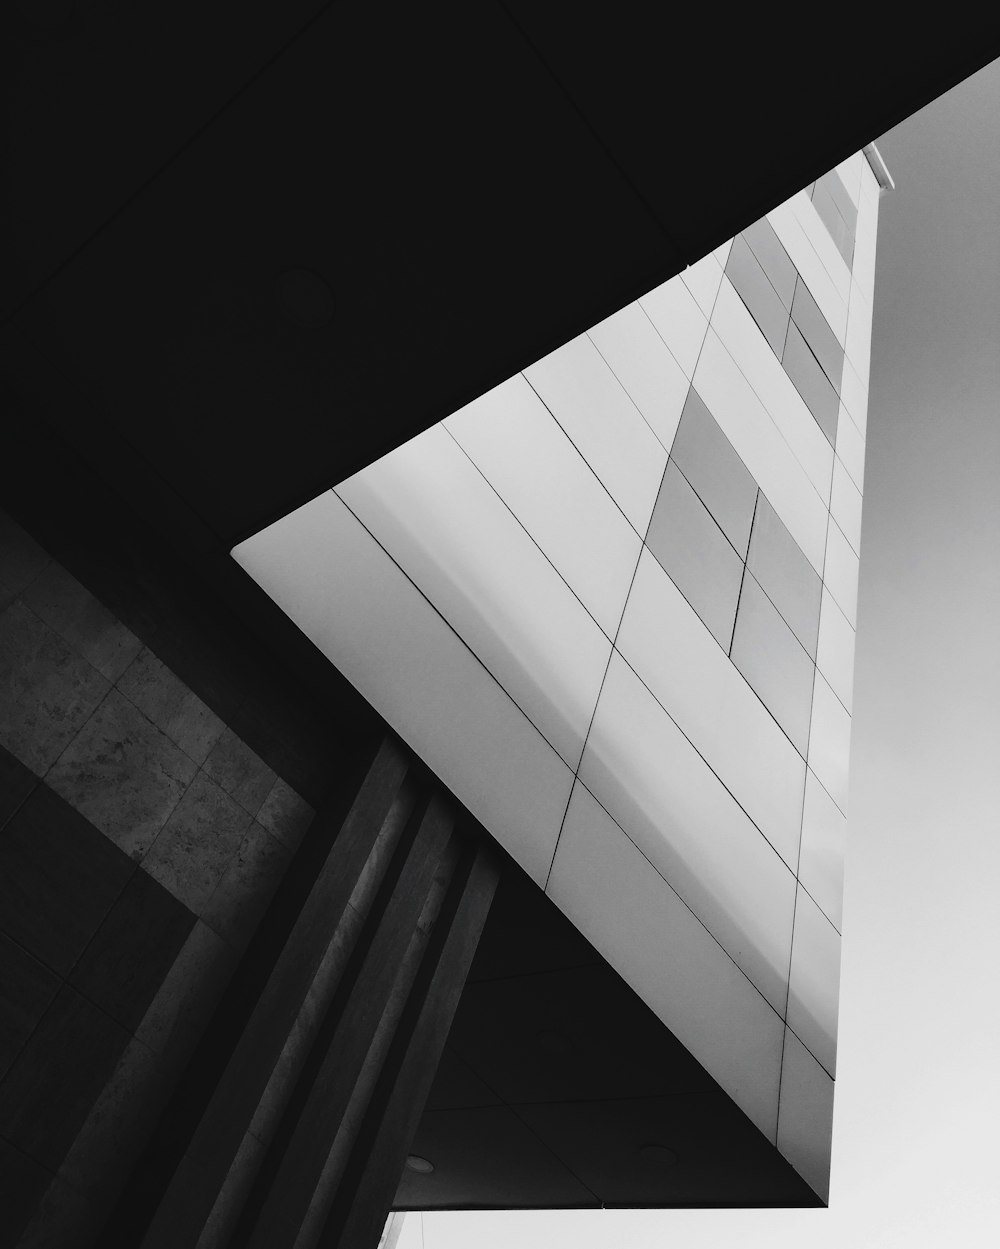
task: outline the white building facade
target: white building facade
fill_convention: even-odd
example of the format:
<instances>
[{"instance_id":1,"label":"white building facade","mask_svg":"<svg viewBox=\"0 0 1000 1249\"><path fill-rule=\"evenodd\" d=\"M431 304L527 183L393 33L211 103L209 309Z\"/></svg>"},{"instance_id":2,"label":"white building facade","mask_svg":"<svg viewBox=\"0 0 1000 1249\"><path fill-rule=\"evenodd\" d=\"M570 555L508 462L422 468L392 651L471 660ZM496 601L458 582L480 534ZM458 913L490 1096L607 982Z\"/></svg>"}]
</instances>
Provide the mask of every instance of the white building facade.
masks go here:
<instances>
[{"instance_id":1,"label":"white building facade","mask_svg":"<svg viewBox=\"0 0 1000 1249\"><path fill-rule=\"evenodd\" d=\"M686 1047L822 1199L827 1199L836 1055L842 890L863 474L878 202L891 181L875 149L865 149L684 272L356 475L239 545L234 556L466 806Z\"/></svg>"}]
</instances>

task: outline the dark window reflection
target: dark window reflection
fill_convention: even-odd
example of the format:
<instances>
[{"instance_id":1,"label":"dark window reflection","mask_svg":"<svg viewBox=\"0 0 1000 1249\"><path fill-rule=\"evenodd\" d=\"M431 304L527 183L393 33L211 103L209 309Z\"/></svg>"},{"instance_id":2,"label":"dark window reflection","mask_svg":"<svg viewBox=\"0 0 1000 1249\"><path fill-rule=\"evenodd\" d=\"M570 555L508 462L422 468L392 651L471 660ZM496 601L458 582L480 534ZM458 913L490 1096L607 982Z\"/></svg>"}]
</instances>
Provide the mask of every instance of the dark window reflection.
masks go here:
<instances>
[{"instance_id":1,"label":"dark window reflection","mask_svg":"<svg viewBox=\"0 0 1000 1249\"><path fill-rule=\"evenodd\" d=\"M844 351L834 332L801 277L797 284L792 306L791 317L834 387L839 394L842 377Z\"/></svg>"},{"instance_id":2,"label":"dark window reflection","mask_svg":"<svg viewBox=\"0 0 1000 1249\"><path fill-rule=\"evenodd\" d=\"M814 206L848 266L852 266L856 232L857 210L838 173L834 169L814 183L810 193Z\"/></svg>"},{"instance_id":3,"label":"dark window reflection","mask_svg":"<svg viewBox=\"0 0 1000 1249\"><path fill-rule=\"evenodd\" d=\"M763 218L743 231L743 236L784 306L790 310L798 271L794 265L767 219Z\"/></svg>"},{"instance_id":4,"label":"dark window reflection","mask_svg":"<svg viewBox=\"0 0 1000 1249\"><path fill-rule=\"evenodd\" d=\"M756 482L693 387L689 391L670 455L741 557L746 554L757 491Z\"/></svg>"},{"instance_id":5,"label":"dark window reflection","mask_svg":"<svg viewBox=\"0 0 1000 1249\"><path fill-rule=\"evenodd\" d=\"M835 446L839 408L839 396L794 323L790 322L782 362L783 366L830 443Z\"/></svg>"},{"instance_id":6,"label":"dark window reflection","mask_svg":"<svg viewBox=\"0 0 1000 1249\"><path fill-rule=\"evenodd\" d=\"M725 272L734 287L777 356L781 358L789 316L789 312L778 296L743 236L738 236L733 242L728 259Z\"/></svg>"},{"instance_id":7,"label":"dark window reflection","mask_svg":"<svg viewBox=\"0 0 1000 1249\"><path fill-rule=\"evenodd\" d=\"M748 568L806 651L815 660L819 624L822 588L821 579L766 498L760 493L756 506L747 562Z\"/></svg>"},{"instance_id":8,"label":"dark window reflection","mask_svg":"<svg viewBox=\"0 0 1000 1249\"><path fill-rule=\"evenodd\" d=\"M672 459L668 463L646 538L646 545L722 647L729 652L743 571L743 562Z\"/></svg>"}]
</instances>

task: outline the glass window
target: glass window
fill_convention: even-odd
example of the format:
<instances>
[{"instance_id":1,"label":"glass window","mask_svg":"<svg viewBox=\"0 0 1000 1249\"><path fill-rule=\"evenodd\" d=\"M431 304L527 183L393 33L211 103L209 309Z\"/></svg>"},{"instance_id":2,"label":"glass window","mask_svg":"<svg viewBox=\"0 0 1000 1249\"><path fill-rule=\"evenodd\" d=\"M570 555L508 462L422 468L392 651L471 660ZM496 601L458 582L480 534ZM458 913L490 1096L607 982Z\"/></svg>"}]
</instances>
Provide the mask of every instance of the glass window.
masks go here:
<instances>
[{"instance_id":1,"label":"glass window","mask_svg":"<svg viewBox=\"0 0 1000 1249\"><path fill-rule=\"evenodd\" d=\"M798 328L832 384L839 393L843 368L844 350L804 282L800 279L796 287L791 313L792 320Z\"/></svg>"},{"instance_id":2,"label":"glass window","mask_svg":"<svg viewBox=\"0 0 1000 1249\"><path fill-rule=\"evenodd\" d=\"M668 464L646 538L647 547L727 653L730 645L743 568L743 562L672 459Z\"/></svg>"},{"instance_id":3,"label":"glass window","mask_svg":"<svg viewBox=\"0 0 1000 1249\"><path fill-rule=\"evenodd\" d=\"M776 355L780 359L783 349L789 314L742 235L733 241L725 272Z\"/></svg>"},{"instance_id":4,"label":"glass window","mask_svg":"<svg viewBox=\"0 0 1000 1249\"><path fill-rule=\"evenodd\" d=\"M749 549L747 566L809 655L815 660L821 605L822 581L764 495L759 494Z\"/></svg>"},{"instance_id":5,"label":"glass window","mask_svg":"<svg viewBox=\"0 0 1000 1249\"><path fill-rule=\"evenodd\" d=\"M820 492L791 448L798 440L785 436L716 331L710 328L695 379L696 386L729 441L817 571L822 571L828 518L826 502L827 490ZM728 282L721 289L717 309L724 310L726 292L748 329L752 320ZM786 375L803 427L808 427L811 417ZM720 323L720 329L735 343L731 330ZM827 438L815 426L815 432L830 450ZM783 414L782 425L788 427Z\"/></svg>"},{"instance_id":6,"label":"glass window","mask_svg":"<svg viewBox=\"0 0 1000 1249\"><path fill-rule=\"evenodd\" d=\"M837 208L828 191L818 185L813 197L813 205L847 266L851 268L853 263L854 241L853 233Z\"/></svg>"},{"instance_id":7,"label":"glass window","mask_svg":"<svg viewBox=\"0 0 1000 1249\"><path fill-rule=\"evenodd\" d=\"M750 247L785 307L791 309L797 275L796 268L774 230L765 217L744 230L742 236Z\"/></svg>"},{"instance_id":8,"label":"glass window","mask_svg":"<svg viewBox=\"0 0 1000 1249\"><path fill-rule=\"evenodd\" d=\"M812 194L812 200L821 219L827 227L848 267L852 266L857 219L857 209L839 173L835 170L826 174L815 184Z\"/></svg>"},{"instance_id":9,"label":"glass window","mask_svg":"<svg viewBox=\"0 0 1000 1249\"><path fill-rule=\"evenodd\" d=\"M693 386L689 391L670 455L740 556L745 558L757 491L756 482Z\"/></svg>"},{"instance_id":10,"label":"glass window","mask_svg":"<svg viewBox=\"0 0 1000 1249\"><path fill-rule=\"evenodd\" d=\"M647 549L641 556L615 646L793 871L797 862L805 762L732 663L728 661L674 583Z\"/></svg>"},{"instance_id":11,"label":"glass window","mask_svg":"<svg viewBox=\"0 0 1000 1249\"><path fill-rule=\"evenodd\" d=\"M830 443L836 445L839 398L836 391L796 326L793 320L789 326L782 362L783 366Z\"/></svg>"},{"instance_id":12,"label":"glass window","mask_svg":"<svg viewBox=\"0 0 1000 1249\"><path fill-rule=\"evenodd\" d=\"M744 576L730 657L804 758L808 741L814 667L810 658L752 575Z\"/></svg>"}]
</instances>

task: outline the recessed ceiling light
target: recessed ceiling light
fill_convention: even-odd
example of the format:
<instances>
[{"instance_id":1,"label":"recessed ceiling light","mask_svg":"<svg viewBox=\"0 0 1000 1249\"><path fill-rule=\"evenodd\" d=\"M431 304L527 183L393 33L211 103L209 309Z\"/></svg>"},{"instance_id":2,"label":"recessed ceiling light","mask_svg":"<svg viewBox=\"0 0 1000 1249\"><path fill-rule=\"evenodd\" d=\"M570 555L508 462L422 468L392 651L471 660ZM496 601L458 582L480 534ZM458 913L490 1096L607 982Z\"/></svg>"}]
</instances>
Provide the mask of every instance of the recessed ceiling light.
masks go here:
<instances>
[{"instance_id":1,"label":"recessed ceiling light","mask_svg":"<svg viewBox=\"0 0 1000 1249\"><path fill-rule=\"evenodd\" d=\"M409 1155L406 1160L406 1169L421 1174L429 1174L434 1172L435 1168L433 1163L426 1158L416 1155Z\"/></svg>"},{"instance_id":2,"label":"recessed ceiling light","mask_svg":"<svg viewBox=\"0 0 1000 1249\"><path fill-rule=\"evenodd\" d=\"M292 269L280 274L275 283L275 293L279 309L286 319L304 328L314 329L323 327L332 321L336 310L336 305L333 294L326 282L316 273L303 269Z\"/></svg>"},{"instance_id":3,"label":"recessed ceiling light","mask_svg":"<svg viewBox=\"0 0 1000 1249\"><path fill-rule=\"evenodd\" d=\"M637 1153L644 1159L665 1166L672 1166L679 1160L675 1150L661 1144L649 1143L641 1146Z\"/></svg>"}]
</instances>

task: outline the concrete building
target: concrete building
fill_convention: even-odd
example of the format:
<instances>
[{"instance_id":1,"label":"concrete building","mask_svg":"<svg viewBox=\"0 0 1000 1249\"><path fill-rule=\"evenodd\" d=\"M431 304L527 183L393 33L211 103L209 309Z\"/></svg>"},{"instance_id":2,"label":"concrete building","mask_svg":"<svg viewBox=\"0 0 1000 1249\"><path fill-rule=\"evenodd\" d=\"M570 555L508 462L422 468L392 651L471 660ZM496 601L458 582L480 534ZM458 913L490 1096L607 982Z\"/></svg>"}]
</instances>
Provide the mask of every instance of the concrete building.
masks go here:
<instances>
[{"instance_id":1,"label":"concrete building","mask_svg":"<svg viewBox=\"0 0 1000 1249\"><path fill-rule=\"evenodd\" d=\"M834 1058L840 845L879 162L852 151L991 57L997 32L909 33L890 64L879 41L841 32L786 66L761 32L723 44L696 14L674 33L692 55L669 79L647 72L662 52L639 7L617 27L580 7L571 39L548 6L410 7L267 5L262 15L211 3L149 21L64 6L21 16L12 46L10 250L0 349L6 428L0 585L0 1020L0 1196L12 1245L375 1246L390 1207L822 1203ZM663 118L684 116L709 70L739 99L747 134L786 120L782 143L748 144L742 127L671 126L672 159L663 158ZM847 97L822 92L853 64Z\"/></svg>"}]
</instances>

